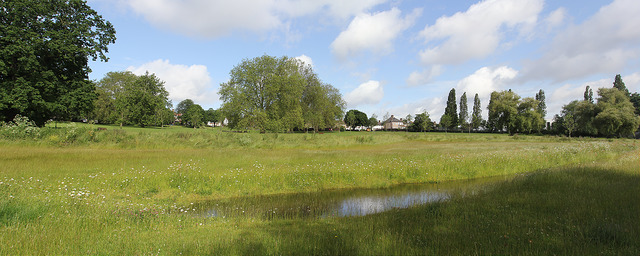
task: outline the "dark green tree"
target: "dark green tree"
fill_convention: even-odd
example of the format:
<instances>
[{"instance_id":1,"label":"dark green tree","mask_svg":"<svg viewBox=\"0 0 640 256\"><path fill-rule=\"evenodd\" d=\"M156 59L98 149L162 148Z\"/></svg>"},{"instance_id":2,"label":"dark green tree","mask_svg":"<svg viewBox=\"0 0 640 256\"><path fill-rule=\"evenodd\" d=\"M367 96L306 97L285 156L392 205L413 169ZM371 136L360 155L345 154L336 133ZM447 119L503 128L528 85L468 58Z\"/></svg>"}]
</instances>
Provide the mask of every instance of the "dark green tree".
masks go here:
<instances>
[{"instance_id":1,"label":"dark green tree","mask_svg":"<svg viewBox=\"0 0 640 256\"><path fill-rule=\"evenodd\" d=\"M536 107L536 111L540 114L543 119L543 120L547 113L546 106L546 99L544 91L541 88L537 94L536 93L535 100L539 101L538 102L538 106Z\"/></svg>"},{"instance_id":2,"label":"dark green tree","mask_svg":"<svg viewBox=\"0 0 640 256\"><path fill-rule=\"evenodd\" d=\"M221 111L211 108L209 108L209 109L205 111L205 115L204 120L206 122L212 122L214 127L216 126L216 123L224 121L222 119Z\"/></svg>"},{"instance_id":3,"label":"dark green tree","mask_svg":"<svg viewBox=\"0 0 640 256\"><path fill-rule=\"evenodd\" d=\"M452 88L449 93L448 98L446 105L445 111L443 117L445 116L449 116L449 122L444 122L448 124L446 128L452 128L457 127L458 123L459 125L458 118L457 110L456 97L456 93L454 88ZM441 119L441 124L443 124L442 120L442 116Z\"/></svg>"},{"instance_id":4,"label":"dark green tree","mask_svg":"<svg viewBox=\"0 0 640 256\"><path fill-rule=\"evenodd\" d=\"M587 101L591 103L594 103L593 96L593 90L589 87L591 86L586 86L586 88L584 94L584 101Z\"/></svg>"},{"instance_id":5,"label":"dark green tree","mask_svg":"<svg viewBox=\"0 0 640 256\"><path fill-rule=\"evenodd\" d=\"M611 88L600 88L598 91L599 98L596 107L597 114L594 119L594 123L597 128L599 135L607 137L623 137L632 136L637 129L640 122L640 118L634 112L634 108L628 97L623 90Z\"/></svg>"},{"instance_id":6,"label":"dark green tree","mask_svg":"<svg viewBox=\"0 0 640 256\"><path fill-rule=\"evenodd\" d=\"M464 92L460 99L460 104L459 119L459 123L461 127L463 132L465 128L469 128L469 132L471 130L470 129L468 117L468 109L466 92Z\"/></svg>"},{"instance_id":7,"label":"dark green tree","mask_svg":"<svg viewBox=\"0 0 640 256\"><path fill-rule=\"evenodd\" d=\"M636 115L640 115L640 94L639 94L636 92L631 95L630 100L633 105L635 109L635 113Z\"/></svg>"},{"instance_id":8,"label":"dark green tree","mask_svg":"<svg viewBox=\"0 0 640 256\"><path fill-rule=\"evenodd\" d=\"M67 120L87 116L91 113L96 98L95 85L87 78L90 71L88 63L89 59L107 61L108 45L115 42L115 29L82 0L0 0L0 121L10 121L18 114L26 116L41 127L48 119Z\"/></svg>"},{"instance_id":9,"label":"dark green tree","mask_svg":"<svg viewBox=\"0 0 640 256\"><path fill-rule=\"evenodd\" d=\"M348 111L345 115L344 121L346 125L352 129L353 129L359 126L368 126L369 120L366 114L365 113L358 110L353 109Z\"/></svg>"},{"instance_id":10,"label":"dark green tree","mask_svg":"<svg viewBox=\"0 0 640 256\"><path fill-rule=\"evenodd\" d=\"M624 82L623 82L620 74L617 74L615 77L613 85L613 87L621 91L625 95L629 98L631 94L630 93L626 87Z\"/></svg>"},{"instance_id":11,"label":"dark green tree","mask_svg":"<svg viewBox=\"0 0 640 256\"><path fill-rule=\"evenodd\" d=\"M481 103L478 95L476 92L474 99L473 113L472 116L471 125L473 129L478 129L482 123L483 119L482 120Z\"/></svg>"},{"instance_id":12,"label":"dark green tree","mask_svg":"<svg viewBox=\"0 0 640 256\"><path fill-rule=\"evenodd\" d=\"M430 118L428 113L426 112L422 112L424 113L417 114L414 119L413 123L409 126L409 130L411 131L418 132L425 132L430 131L433 126L433 123Z\"/></svg>"},{"instance_id":13,"label":"dark green tree","mask_svg":"<svg viewBox=\"0 0 640 256\"><path fill-rule=\"evenodd\" d=\"M521 100L518 105L517 110L517 114L515 117L515 123L514 128L516 132L531 134L533 132L540 132L544 126L545 122L540 112L539 107L540 103L536 100L532 98L528 97Z\"/></svg>"},{"instance_id":14,"label":"dark green tree","mask_svg":"<svg viewBox=\"0 0 640 256\"><path fill-rule=\"evenodd\" d=\"M183 119L183 124L190 127L197 128L201 127L204 125L205 119L206 114L204 109L199 105L197 104L192 104L194 105L190 105L183 116L184 120Z\"/></svg>"}]
</instances>

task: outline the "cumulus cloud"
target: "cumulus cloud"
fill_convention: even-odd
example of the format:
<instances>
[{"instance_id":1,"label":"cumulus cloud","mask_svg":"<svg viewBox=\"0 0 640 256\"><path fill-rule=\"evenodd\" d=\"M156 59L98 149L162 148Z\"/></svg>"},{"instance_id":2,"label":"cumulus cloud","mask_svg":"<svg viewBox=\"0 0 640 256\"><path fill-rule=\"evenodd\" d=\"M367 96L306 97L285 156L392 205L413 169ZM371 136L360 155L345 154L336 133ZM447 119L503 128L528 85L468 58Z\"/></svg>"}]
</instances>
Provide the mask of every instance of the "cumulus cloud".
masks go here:
<instances>
[{"instance_id":1,"label":"cumulus cloud","mask_svg":"<svg viewBox=\"0 0 640 256\"><path fill-rule=\"evenodd\" d=\"M165 88L169 93L169 97L172 101L174 105L185 99L191 99L198 104L202 105L215 103L218 99L217 92L212 89L211 78L206 66L200 65L190 65L192 66L170 64L169 60L159 60L149 62L137 67L132 66L126 69L137 75L142 75L146 72L153 73L161 80L165 82Z\"/></svg>"},{"instance_id":2,"label":"cumulus cloud","mask_svg":"<svg viewBox=\"0 0 640 256\"><path fill-rule=\"evenodd\" d=\"M561 25L564 21L566 17L566 9L564 8L558 8L547 16L544 21L547 27L547 30L550 30Z\"/></svg>"},{"instance_id":3,"label":"cumulus cloud","mask_svg":"<svg viewBox=\"0 0 640 256\"><path fill-rule=\"evenodd\" d=\"M382 86L379 81L370 80L370 81L361 84L355 89L349 93L345 94L345 99L349 106L354 107L354 106L372 104L378 104L384 96L384 91Z\"/></svg>"},{"instance_id":4,"label":"cumulus cloud","mask_svg":"<svg viewBox=\"0 0 640 256\"><path fill-rule=\"evenodd\" d=\"M481 68L472 74L459 81L456 87L457 96L467 91L467 97L471 103L469 107L470 111L472 109L473 99L476 93L477 93L481 101L483 112L483 116L486 117L486 107L489 103L490 95L493 91L499 91L504 90L505 85L507 85L517 77L518 71L506 66L500 66L502 67L493 68L485 67Z\"/></svg>"},{"instance_id":5,"label":"cumulus cloud","mask_svg":"<svg viewBox=\"0 0 640 256\"><path fill-rule=\"evenodd\" d=\"M421 9L417 9L403 18L400 10L396 8L392 8L391 10L372 14L359 14L354 18L345 31L341 32L339 36L332 42L331 48L335 56L342 60L360 53L363 51L370 51L375 54L380 55L385 55L393 52L393 41L404 31L414 24L415 20L421 13Z\"/></svg>"},{"instance_id":6,"label":"cumulus cloud","mask_svg":"<svg viewBox=\"0 0 640 256\"><path fill-rule=\"evenodd\" d=\"M430 83L433 79L441 74L442 74L442 66L438 65L434 65L427 69L426 69L421 72L415 71L410 74L406 82L409 86L413 86L424 85Z\"/></svg>"},{"instance_id":7,"label":"cumulus cloud","mask_svg":"<svg viewBox=\"0 0 640 256\"><path fill-rule=\"evenodd\" d=\"M232 1L214 0L129 0L127 5L135 12L142 15L146 20L156 26L169 29L175 32L191 36L207 38L214 38L227 35L237 31L244 31L261 32L284 28L288 20L304 16L325 13L334 18L343 19L367 10L388 0L358 0L354 1L332 0L307 1L291 0L236 0Z\"/></svg>"},{"instance_id":8,"label":"cumulus cloud","mask_svg":"<svg viewBox=\"0 0 640 256\"><path fill-rule=\"evenodd\" d=\"M427 43L445 41L440 44L431 47L420 52L421 61L426 65L439 64L459 64L471 59L485 57L495 51L504 37L503 33L508 30L517 30L524 34L529 31L536 25L539 13L543 10L543 0L486 0L471 6L466 12L459 12L451 16L439 18L434 25L425 27L420 33L420 37Z\"/></svg>"},{"instance_id":9,"label":"cumulus cloud","mask_svg":"<svg viewBox=\"0 0 640 256\"><path fill-rule=\"evenodd\" d=\"M617 0L612 3L603 7L594 15L581 24L572 26L558 33L546 52L540 59L527 63L523 69L523 78L530 80L545 79L550 79L556 82L585 77L593 74L614 73L624 69L629 63L636 60L640 55L640 14L640 2L635 0Z\"/></svg>"},{"instance_id":10,"label":"cumulus cloud","mask_svg":"<svg viewBox=\"0 0 640 256\"><path fill-rule=\"evenodd\" d=\"M294 58L304 63L307 65L311 66L312 68L314 67L313 62L313 61L310 57L303 54L303 55Z\"/></svg>"}]
</instances>

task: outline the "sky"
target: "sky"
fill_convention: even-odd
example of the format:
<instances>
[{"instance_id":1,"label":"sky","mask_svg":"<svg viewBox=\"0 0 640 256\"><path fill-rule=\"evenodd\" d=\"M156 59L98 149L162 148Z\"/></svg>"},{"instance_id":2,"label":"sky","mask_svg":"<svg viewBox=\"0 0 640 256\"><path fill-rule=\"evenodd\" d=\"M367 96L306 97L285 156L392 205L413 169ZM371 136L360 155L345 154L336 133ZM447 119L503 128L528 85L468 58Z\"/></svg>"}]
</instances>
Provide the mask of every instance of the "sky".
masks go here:
<instances>
[{"instance_id":1,"label":"sky","mask_svg":"<svg viewBox=\"0 0 640 256\"><path fill-rule=\"evenodd\" d=\"M219 108L222 104L217 93L221 84L228 81L231 69L245 60L265 55L295 57L311 65L321 80L339 89L347 103L347 110L356 109L381 119L389 114L398 117L426 112L437 122L443 113L450 89L455 89L458 105L462 94L466 91L469 111L473 108L473 97L477 93L486 119L490 92L510 89L522 97L533 97L541 89L545 91L548 121L572 100L580 100L587 85L593 88L611 87L616 74L620 74L628 89L633 92L640 91L640 0L545 1L541 0L426 0L420 1L398 0L89 0L87 4L115 26L117 39L109 48L109 62L90 62L90 79L99 80L108 72L129 70L136 74L153 73L164 81L174 106L184 99L191 99L205 108Z\"/></svg>"}]
</instances>

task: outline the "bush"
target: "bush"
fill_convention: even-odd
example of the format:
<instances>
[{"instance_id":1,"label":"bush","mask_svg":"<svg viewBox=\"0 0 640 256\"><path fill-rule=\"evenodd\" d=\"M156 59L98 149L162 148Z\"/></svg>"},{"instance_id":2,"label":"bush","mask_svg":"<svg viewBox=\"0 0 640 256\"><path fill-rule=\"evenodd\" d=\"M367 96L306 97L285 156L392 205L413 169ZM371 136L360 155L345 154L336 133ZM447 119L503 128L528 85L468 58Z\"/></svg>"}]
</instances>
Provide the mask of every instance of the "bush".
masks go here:
<instances>
[{"instance_id":1,"label":"bush","mask_svg":"<svg viewBox=\"0 0 640 256\"><path fill-rule=\"evenodd\" d=\"M3 122L0 126L0 136L4 138L11 139L16 139L37 138L40 134L40 129L36 126L34 122L29 120L28 118L17 114L13 120L7 123Z\"/></svg>"}]
</instances>

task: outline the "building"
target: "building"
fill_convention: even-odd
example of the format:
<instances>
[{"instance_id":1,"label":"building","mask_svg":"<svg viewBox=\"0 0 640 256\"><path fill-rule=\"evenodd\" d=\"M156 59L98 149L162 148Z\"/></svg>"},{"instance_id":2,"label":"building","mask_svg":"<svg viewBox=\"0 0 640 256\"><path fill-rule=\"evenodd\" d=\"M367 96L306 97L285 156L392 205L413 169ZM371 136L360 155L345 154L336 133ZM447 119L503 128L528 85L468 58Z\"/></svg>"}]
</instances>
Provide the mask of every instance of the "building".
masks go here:
<instances>
[{"instance_id":1,"label":"building","mask_svg":"<svg viewBox=\"0 0 640 256\"><path fill-rule=\"evenodd\" d=\"M402 118L398 119L393 116L395 115L391 115L391 117L384 122L384 129L387 130L402 130L406 129L406 125L403 121Z\"/></svg>"}]
</instances>

